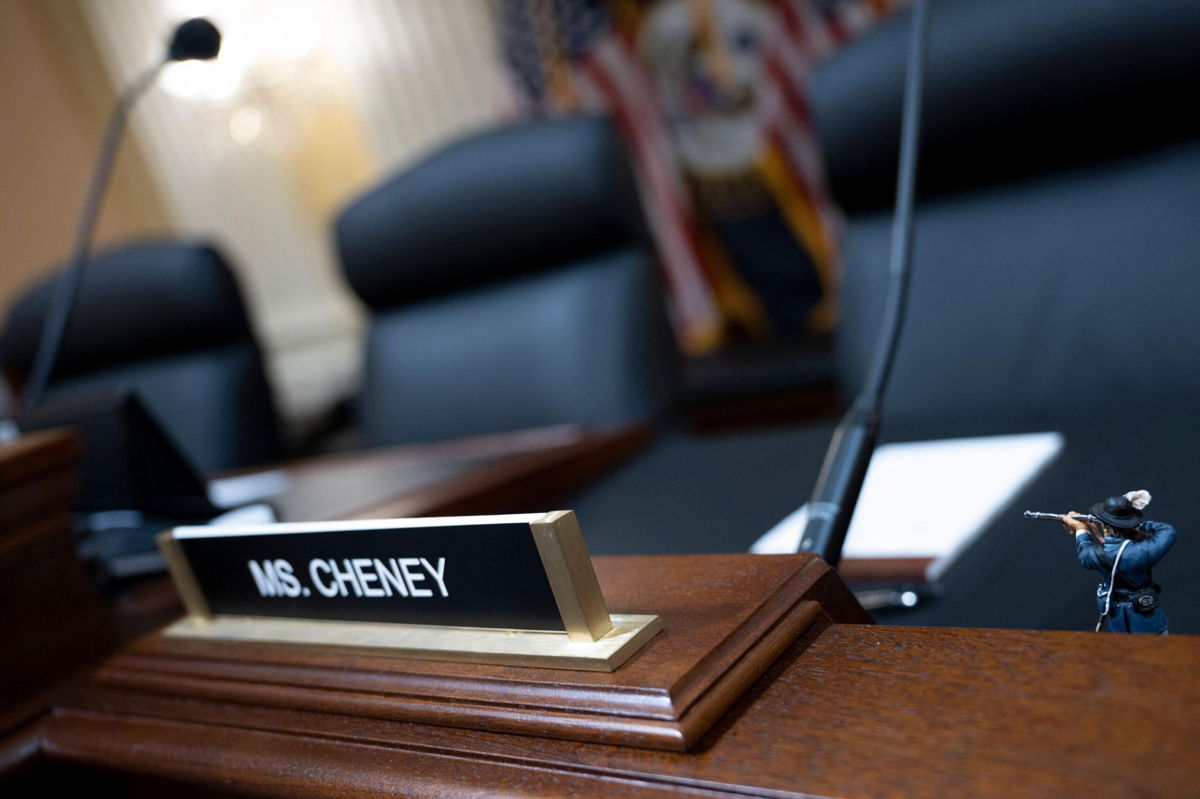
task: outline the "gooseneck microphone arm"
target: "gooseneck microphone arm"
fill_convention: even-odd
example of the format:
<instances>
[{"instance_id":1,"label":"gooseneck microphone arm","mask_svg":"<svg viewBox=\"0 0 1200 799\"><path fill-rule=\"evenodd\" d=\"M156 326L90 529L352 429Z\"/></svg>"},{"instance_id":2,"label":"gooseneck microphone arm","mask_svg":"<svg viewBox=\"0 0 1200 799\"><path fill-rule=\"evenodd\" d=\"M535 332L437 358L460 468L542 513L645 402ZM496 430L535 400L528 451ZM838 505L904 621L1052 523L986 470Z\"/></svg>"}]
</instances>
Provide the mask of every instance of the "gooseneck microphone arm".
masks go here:
<instances>
[{"instance_id":1,"label":"gooseneck microphone arm","mask_svg":"<svg viewBox=\"0 0 1200 799\"><path fill-rule=\"evenodd\" d=\"M221 45L221 34L212 22L204 18L194 18L182 22L174 31L163 59L145 70L123 91L106 124L101 147L86 194L83 208L66 268L55 284L43 323L41 335L22 398L23 410L30 411L41 400L53 371L80 287L103 196L109 180L123 132L136 101L154 82L165 65L173 61L210 60L218 55Z\"/></svg>"},{"instance_id":2,"label":"gooseneck microphone arm","mask_svg":"<svg viewBox=\"0 0 1200 799\"><path fill-rule=\"evenodd\" d=\"M837 566L853 512L876 444L883 396L893 364L906 310L913 237L913 213L920 128L920 120L929 24L927 0L914 0L906 68L901 128L900 163L892 231L887 293L879 337L865 384L833 436L808 508L808 520L800 541L800 552L817 552L830 566Z\"/></svg>"},{"instance_id":3,"label":"gooseneck microphone arm","mask_svg":"<svg viewBox=\"0 0 1200 799\"><path fill-rule=\"evenodd\" d=\"M123 132L135 102L155 80L167 61L165 60L145 70L123 92L107 122L100 150L86 194L83 210L75 234L67 267L56 282L43 324L42 333L23 396L23 404L26 410L32 409L40 401L53 370L82 279L103 196L109 180Z\"/></svg>"}]
</instances>

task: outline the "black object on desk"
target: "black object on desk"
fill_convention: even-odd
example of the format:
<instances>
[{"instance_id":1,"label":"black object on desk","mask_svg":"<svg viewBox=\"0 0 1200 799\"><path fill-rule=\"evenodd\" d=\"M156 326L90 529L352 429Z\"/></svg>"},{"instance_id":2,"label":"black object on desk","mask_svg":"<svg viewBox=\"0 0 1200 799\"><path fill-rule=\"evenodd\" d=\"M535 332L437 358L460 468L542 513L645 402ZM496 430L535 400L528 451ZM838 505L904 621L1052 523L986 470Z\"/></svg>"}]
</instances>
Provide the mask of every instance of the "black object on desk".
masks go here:
<instances>
[{"instance_id":1,"label":"black object on desk","mask_svg":"<svg viewBox=\"0 0 1200 799\"><path fill-rule=\"evenodd\" d=\"M100 389L63 400L44 402L18 419L23 431L69 427L76 429L83 440L83 452L78 465L80 489L74 504L81 556L95 564L102 583L163 571L166 567L153 541L156 534L179 523L207 521L222 511L209 500L204 480L132 390Z\"/></svg>"},{"instance_id":2,"label":"black object on desk","mask_svg":"<svg viewBox=\"0 0 1200 799\"><path fill-rule=\"evenodd\" d=\"M100 389L56 402L48 402L22 415L18 422L24 431L70 426L79 430L85 447L80 463L80 492L74 508L80 511L128 509L171 516L179 519L212 517L221 511L209 500L203 479L132 390Z\"/></svg>"}]
</instances>

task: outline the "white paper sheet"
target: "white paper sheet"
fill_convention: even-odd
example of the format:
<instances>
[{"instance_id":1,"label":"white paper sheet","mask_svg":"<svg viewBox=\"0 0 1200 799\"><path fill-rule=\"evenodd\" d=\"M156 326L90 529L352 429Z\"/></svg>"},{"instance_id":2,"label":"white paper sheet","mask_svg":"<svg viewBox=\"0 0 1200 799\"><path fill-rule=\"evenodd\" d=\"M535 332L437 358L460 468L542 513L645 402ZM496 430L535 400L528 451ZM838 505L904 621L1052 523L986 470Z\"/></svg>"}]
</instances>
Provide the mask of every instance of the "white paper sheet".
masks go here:
<instances>
[{"instance_id":1,"label":"white paper sheet","mask_svg":"<svg viewBox=\"0 0 1200 799\"><path fill-rule=\"evenodd\" d=\"M282 494L289 488L289 482L286 471L280 469L210 480L207 485L207 491L210 501L219 508L229 509Z\"/></svg>"},{"instance_id":2,"label":"white paper sheet","mask_svg":"<svg viewBox=\"0 0 1200 799\"><path fill-rule=\"evenodd\" d=\"M1060 432L891 444L880 447L873 456L845 544L842 558L933 558L925 577L934 581L1016 495L1032 482L1063 448L1064 440ZM796 552L807 517L807 506L802 506L758 539L749 551L761 554Z\"/></svg>"}]
</instances>

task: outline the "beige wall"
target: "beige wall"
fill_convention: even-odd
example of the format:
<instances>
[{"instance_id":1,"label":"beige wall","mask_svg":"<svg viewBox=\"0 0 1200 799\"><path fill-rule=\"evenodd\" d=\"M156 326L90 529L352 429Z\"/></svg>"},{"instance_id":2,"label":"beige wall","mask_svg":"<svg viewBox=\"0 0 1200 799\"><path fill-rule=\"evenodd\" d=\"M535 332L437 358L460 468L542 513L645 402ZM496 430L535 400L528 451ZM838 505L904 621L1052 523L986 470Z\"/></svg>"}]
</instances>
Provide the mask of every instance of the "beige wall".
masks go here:
<instances>
[{"instance_id":1,"label":"beige wall","mask_svg":"<svg viewBox=\"0 0 1200 799\"><path fill-rule=\"evenodd\" d=\"M115 95L76 0L0 0L0 309L6 309L14 296L29 282L66 257L106 117ZM99 224L97 241L103 244L128 237L168 232L170 223L136 148L136 142L129 136L122 147Z\"/></svg>"},{"instance_id":2,"label":"beige wall","mask_svg":"<svg viewBox=\"0 0 1200 799\"><path fill-rule=\"evenodd\" d=\"M182 238L212 242L225 253L241 286L282 412L289 421L304 421L355 389L359 379L363 311L342 279L330 233L334 216L350 197L452 138L510 117L514 104L486 4L480 0L227 0L204 10L223 31L222 54L204 74L234 78L222 91L184 91L167 71L141 99L125 139L101 219L99 242L171 231ZM188 5L175 0L0 0L0 313L20 287L66 256L105 119L121 86L141 72ZM253 117L259 122L250 135L236 121Z\"/></svg>"}]
</instances>

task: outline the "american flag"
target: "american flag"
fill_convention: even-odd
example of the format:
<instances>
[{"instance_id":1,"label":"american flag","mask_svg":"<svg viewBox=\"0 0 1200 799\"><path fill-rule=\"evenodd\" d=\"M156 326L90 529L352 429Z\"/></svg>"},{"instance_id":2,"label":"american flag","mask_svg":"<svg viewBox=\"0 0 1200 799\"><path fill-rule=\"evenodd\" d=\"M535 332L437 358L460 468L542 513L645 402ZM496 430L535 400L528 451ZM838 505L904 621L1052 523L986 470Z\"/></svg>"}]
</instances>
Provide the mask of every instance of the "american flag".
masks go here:
<instances>
[{"instance_id":1,"label":"american flag","mask_svg":"<svg viewBox=\"0 0 1200 799\"><path fill-rule=\"evenodd\" d=\"M657 11L656 4L631 0L492 0L504 47L526 114L597 112L610 114L626 138L662 269L670 311L682 350L695 355L720 348L733 328L758 334L767 328L759 301L707 231L692 196L671 117L645 53L647 19ZM758 45L755 114L761 139L756 160L757 177L772 195L791 232L810 256L820 278L825 297L809 319L817 331L832 326L839 214L829 195L807 101L807 79L815 65L877 18L891 11L898 0L660 0L660 4L686 5L691 13L705 4L744 4L750 13L767 16L772 34Z\"/></svg>"}]
</instances>

